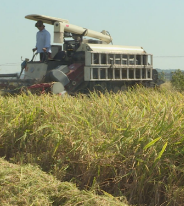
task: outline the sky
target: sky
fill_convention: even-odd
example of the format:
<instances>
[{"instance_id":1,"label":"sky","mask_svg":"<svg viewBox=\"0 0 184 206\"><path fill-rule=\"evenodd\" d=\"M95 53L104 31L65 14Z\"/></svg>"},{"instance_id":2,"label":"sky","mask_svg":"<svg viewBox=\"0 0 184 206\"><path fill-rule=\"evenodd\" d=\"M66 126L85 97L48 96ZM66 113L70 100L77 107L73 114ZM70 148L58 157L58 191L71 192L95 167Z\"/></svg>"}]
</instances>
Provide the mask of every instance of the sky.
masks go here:
<instances>
[{"instance_id":1,"label":"sky","mask_svg":"<svg viewBox=\"0 0 184 206\"><path fill-rule=\"evenodd\" d=\"M112 37L114 45L139 46L143 47L147 53L153 54L153 62L154 68L165 69L184 69L184 11L184 0L108 0L94 0L90 1L82 0L68 0L70 1L59 0L0 0L0 73L10 73L19 72L21 67L22 59L28 58L31 59L33 55L32 49L35 47L37 29L35 26L35 21L25 19L25 16L31 14L37 14L66 19L72 24L100 32L104 30L108 31ZM53 44L53 25L46 25L46 29L51 33L51 44Z\"/></svg>"}]
</instances>

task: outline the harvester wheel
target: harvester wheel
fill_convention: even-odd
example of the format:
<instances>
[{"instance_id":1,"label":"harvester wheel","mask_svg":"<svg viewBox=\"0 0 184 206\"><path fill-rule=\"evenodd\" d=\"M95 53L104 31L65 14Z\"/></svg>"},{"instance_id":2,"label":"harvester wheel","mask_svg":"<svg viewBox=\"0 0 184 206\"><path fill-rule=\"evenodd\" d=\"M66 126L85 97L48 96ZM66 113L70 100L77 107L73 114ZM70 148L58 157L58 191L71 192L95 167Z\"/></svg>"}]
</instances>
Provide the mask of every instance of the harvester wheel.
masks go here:
<instances>
[{"instance_id":1,"label":"harvester wheel","mask_svg":"<svg viewBox=\"0 0 184 206\"><path fill-rule=\"evenodd\" d=\"M107 91L107 83L105 82L101 82L100 87L101 85L101 90L103 93L106 89Z\"/></svg>"},{"instance_id":2,"label":"harvester wheel","mask_svg":"<svg viewBox=\"0 0 184 206\"><path fill-rule=\"evenodd\" d=\"M116 93L119 91L120 91L120 87L116 86L113 87L113 92Z\"/></svg>"},{"instance_id":3,"label":"harvester wheel","mask_svg":"<svg viewBox=\"0 0 184 206\"><path fill-rule=\"evenodd\" d=\"M90 90L93 91L102 91L102 86L100 82L90 82Z\"/></svg>"},{"instance_id":4,"label":"harvester wheel","mask_svg":"<svg viewBox=\"0 0 184 206\"><path fill-rule=\"evenodd\" d=\"M121 91L127 91L127 87L128 86L125 85L121 86Z\"/></svg>"}]
</instances>

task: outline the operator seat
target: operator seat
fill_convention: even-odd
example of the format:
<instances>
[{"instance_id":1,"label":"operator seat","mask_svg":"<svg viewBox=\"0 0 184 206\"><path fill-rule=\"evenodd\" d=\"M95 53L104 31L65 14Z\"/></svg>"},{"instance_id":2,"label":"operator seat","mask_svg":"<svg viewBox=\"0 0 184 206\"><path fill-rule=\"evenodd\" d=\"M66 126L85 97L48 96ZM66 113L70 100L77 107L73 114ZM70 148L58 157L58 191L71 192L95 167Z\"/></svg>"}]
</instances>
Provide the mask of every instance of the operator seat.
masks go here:
<instances>
[{"instance_id":1,"label":"operator seat","mask_svg":"<svg viewBox=\"0 0 184 206\"><path fill-rule=\"evenodd\" d=\"M60 45L51 45L52 56L53 58L56 54L57 53L60 51L62 51L62 46Z\"/></svg>"},{"instance_id":2,"label":"operator seat","mask_svg":"<svg viewBox=\"0 0 184 206\"><path fill-rule=\"evenodd\" d=\"M65 59L66 55L65 51L59 51L58 54L57 52L53 58L54 60L58 60L63 61Z\"/></svg>"}]
</instances>

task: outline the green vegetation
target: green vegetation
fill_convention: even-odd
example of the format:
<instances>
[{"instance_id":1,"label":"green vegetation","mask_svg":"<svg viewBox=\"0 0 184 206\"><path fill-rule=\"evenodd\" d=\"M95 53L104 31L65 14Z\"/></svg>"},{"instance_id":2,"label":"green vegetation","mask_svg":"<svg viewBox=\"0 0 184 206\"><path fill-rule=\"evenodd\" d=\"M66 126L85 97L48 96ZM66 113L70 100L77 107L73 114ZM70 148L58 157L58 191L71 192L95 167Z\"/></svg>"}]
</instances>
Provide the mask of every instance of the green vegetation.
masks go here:
<instances>
[{"instance_id":1,"label":"green vegetation","mask_svg":"<svg viewBox=\"0 0 184 206\"><path fill-rule=\"evenodd\" d=\"M112 201L117 201L117 205L123 203L119 201L125 196L130 204L139 205L143 204L152 205L182 205L184 201L184 149L183 145L184 137L184 97L182 93L164 87L156 90L152 89L147 89L139 87L139 88L124 93L110 94L109 93L98 95L95 93L90 95L90 97L83 95L76 97L64 97L44 95L42 96L33 96L35 95L0 98L0 155L10 162L20 165L24 165L28 163L32 165L38 165L43 171L55 176L58 181L51 179L57 185L67 184L70 188L69 182L75 183L81 192L75 188L66 194L60 191L62 186L52 186L53 190L56 191L56 200L65 194L69 198L68 193L75 198L77 193L81 198L81 205L85 205L85 193L87 199L93 198L95 194L102 195L106 194L104 198L114 196L120 200L112 199ZM4 187L9 187L8 191L15 190L10 181L10 186L2 182L4 176L0 173L1 188L0 199L5 197L10 200L10 194L6 193L2 193ZM19 172L19 178L21 177L20 168L24 169L31 179L34 171L39 171L31 166L15 166ZM45 183L40 183L46 190L45 194L53 200L54 191L52 194L49 188L47 188ZM33 185L31 181L27 179L23 184L27 187ZM42 179L43 174L39 173L34 179ZM82 190L93 191L93 195ZM50 177L44 179L49 182ZM35 198L35 193L30 192ZM72 205L72 202L65 205ZM29 173L28 168L32 168ZM34 191L31 187L29 191ZM11 193L15 195L18 193Z\"/></svg>"},{"instance_id":2,"label":"green vegetation","mask_svg":"<svg viewBox=\"0 0 184 206\"><path fill-rule=\"evenodd\" d=\"M163 81L165 82L166 80L166 75L164 71L160 71L162 72L158 72L158 78Z\"/></svg>"},{"instance_id":3,"label":"green vegetation","mask_svg":"<svg viewBox=\"0 0 184 206\"><path fill-rule=\"evenodd\" d=\"M172 72L172 77L171 82L174 88L180 91L183 91L184 89L184 72L179 69L174 72Z\"/></svg>"}]
</instances>

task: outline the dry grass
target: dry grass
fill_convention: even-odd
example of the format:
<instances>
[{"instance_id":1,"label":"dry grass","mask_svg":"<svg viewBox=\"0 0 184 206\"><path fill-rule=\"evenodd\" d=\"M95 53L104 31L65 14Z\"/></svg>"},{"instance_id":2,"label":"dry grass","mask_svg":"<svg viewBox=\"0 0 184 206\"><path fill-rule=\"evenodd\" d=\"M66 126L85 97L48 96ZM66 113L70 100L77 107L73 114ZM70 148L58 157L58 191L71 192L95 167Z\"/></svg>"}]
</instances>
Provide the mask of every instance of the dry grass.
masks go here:
<instances>
[{"instance_id":1,"label":"dry grass","mask_svg":"<svg viewBox=\"0 0 184 206\"><path fill-rule=\"evenodd\" d=\"M175 91L170 81L167 81L160 86L161 88L166 90Z\"/></svg>"},{"instance_id":2,"label":"dry grass","mask_svg":"<svg viewBox=\"0 0 184 206\"><path fill-rule=\"evenodd\" d=\"M125 206L127 205L116 198L112 197L109 193L102 196L95 195L93 192L79 191L74 184L66 182L61 182L55 179L54 177L43 172L37 167L34 167L30 165L22 166L11 164L1 158L0 159L0 164L1 168L0 173L0 206L16 206L14 205L22 206L52 206L50 205L57 206L61 205L66 206L77 206L82 205L87 206L91 205L94 206L98 205L100 206L104 205L111 206Z\"/></svg>"},{"instance_id":3,"label":"dry grass","mask_svg":"<svg viewBox=\"0 0 184 206\"><path fill-rule=\"evenodd\" d=\"M184 190L183 192L184 180L183 169L184 163L183 150L184 132L184 98L183 94L167 88L162 88L157 90L141 88L136 89L125 93L98 95L94 93L89 97L80 95L77 97L67 97L63 98L56 96L21 96L4 98L0 97L0 156L4 156L9 161L19 164L31 163L39 166L45 171L52 174L62 181L72 181L81 189L94 189L99 195L105 191L115 196L120 196L125 195L131 204L164 205L182 205L184 201Z\"/></svg>"}]
</instances>

